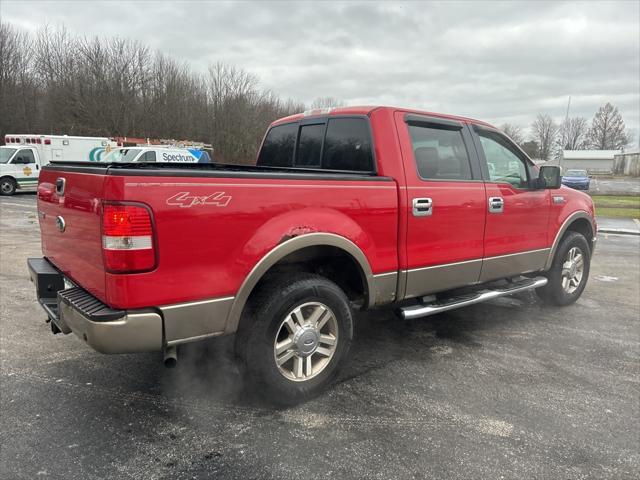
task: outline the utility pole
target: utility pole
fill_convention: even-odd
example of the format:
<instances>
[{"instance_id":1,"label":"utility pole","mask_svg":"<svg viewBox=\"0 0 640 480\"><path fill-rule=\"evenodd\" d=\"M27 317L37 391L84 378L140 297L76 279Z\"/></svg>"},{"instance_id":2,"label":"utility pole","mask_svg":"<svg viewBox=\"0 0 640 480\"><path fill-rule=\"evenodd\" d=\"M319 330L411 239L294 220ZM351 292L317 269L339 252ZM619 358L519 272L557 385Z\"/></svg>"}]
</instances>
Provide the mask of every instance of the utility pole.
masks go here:
<instances>
[{"instance_id":1,"label":"utility pole","mask_svg":"<svg viewBox=\"0 0 640 480\"><path fill-rule=\"evenodd\" d=\"M568 101L565 117L564 126L565 131L563 132L563 136L566 135L566 130L568 126L569 115L571 100L571 96L569 96ZM561 145L562 151L559 157L558 164L558 165L561 169L561 163L563 159L564 155L564 148L566 144L566 139L562 137L562 141L565 144Z\"/></svg>"}]
</instances>

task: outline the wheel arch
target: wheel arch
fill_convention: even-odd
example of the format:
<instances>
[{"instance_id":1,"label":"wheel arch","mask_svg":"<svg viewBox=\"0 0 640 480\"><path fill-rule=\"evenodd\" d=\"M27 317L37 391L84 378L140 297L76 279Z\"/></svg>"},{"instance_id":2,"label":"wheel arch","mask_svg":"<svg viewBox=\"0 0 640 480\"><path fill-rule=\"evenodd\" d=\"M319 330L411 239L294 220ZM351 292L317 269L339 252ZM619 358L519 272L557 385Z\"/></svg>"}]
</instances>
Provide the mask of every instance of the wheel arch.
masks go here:
<instances>
[{"instance_id":1,"label":"wheel arch","mask_svg":"<svg viewBox=\"0 0 640 480\"><path fill-rule=\"evenodd\" d=\"M371 267L365 255L359 247L350 240L339 235L328 233L309 233L288 239L270 250L253 268L241 285L235 297L226 322L225 333L233 333L237 330L242 314L247 302L258 283L281 265L294 256L321 252L325 254L329 252L339 253L352 261L360 277L363 297L364 297L364 306L371 307L375 301L375 293L374 278Z\"/></svg>"},{"instance_id":2,"label":"wheel arch","mask_svg":"<svg viewBox=\"0 0 640 480\"><path fill-rule=\"evenodd\" d=\"M557 249L564 236L570 231L574 231L582 234L586 239L591 251L593 248L593 241L596 232L593 223L592 217L585 211L578 211L571 214L563 223L557 233L549 253L544 270L550 269Z\"/></svg>"}]
</instances>

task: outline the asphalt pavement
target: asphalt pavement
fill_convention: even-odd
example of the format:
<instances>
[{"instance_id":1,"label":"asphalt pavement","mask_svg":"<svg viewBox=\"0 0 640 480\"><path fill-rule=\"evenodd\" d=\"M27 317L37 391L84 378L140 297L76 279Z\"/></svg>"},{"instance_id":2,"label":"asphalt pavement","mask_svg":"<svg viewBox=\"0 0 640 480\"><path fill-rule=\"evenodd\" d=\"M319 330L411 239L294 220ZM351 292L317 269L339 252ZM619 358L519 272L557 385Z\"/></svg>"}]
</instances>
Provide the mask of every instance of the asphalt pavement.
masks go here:
<instances>
[{"instance_id":1,"label":"asphalt pavement","mask_svg":"<svg viewBox=\"0 0 640 480\"><path fill-rule=\"evenodd\" d=\"M599 231L605 233L618 233L625 234L640 235L640 219L630 218L604 217L597 216L596 219Z\"/></svg>"},{"instance_id":2,"label":"asphalt pavement","mask_svg":"<svg viewBox=\"0 0 640 480\"><path fill-rule=\"evenodd\" d=\"M626 177L604 178L597 176L593 176L590 187L589 194L594 195L640 195L640 178L632 177Z\"/></svg>"},{"instance_id":3,"label":"asphalt pavement","mask_svg":"<svg viewBox=\"0 0 640 480\"><path fill-rule=\"evenodd\" d=\"M490 479L533 479L638 478L640 466L640 236L600 234L588 286L577 304L564 308L546 307L530 292L419 320L401 321L388 309L357 315L355 343L337 383L319 398L291 408L277 409L264 403L252 385L245 384L224 338L182 349L177 369L165 370L158 354L108 356L94 352L73 336L51 335L26 272L26 257L40 255L40 242L33 194L0 199L0 477L8 479L320 479Z\"/></svg>"}]
</instances>

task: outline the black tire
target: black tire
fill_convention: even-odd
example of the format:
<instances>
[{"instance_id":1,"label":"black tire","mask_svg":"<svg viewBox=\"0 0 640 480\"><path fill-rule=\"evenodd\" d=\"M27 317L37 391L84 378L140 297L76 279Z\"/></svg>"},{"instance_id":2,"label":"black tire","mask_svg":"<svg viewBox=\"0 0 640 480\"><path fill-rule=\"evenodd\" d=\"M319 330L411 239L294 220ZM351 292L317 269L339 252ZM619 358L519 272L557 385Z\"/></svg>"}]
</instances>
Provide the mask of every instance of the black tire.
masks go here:
<instances>
[{"instance_id":1,"label":"black tire","mask_svg":"<svg viewBox=\"0 0 640 480\"><path fill-rule=\"evenodd\" d=\"M16 182L13 178L9 177L0 178L0 195L7 196L13 196L17 188Z\"/></svg>"},{"instance_id":2,"label":"black tire","mask_svg":"<svg viewBox=\"0 0 640 480\"><path fill-rule=\"evenodd\" d=\"M347 356L353 336L353 321L349 302L345 294L335 283L320 275L301 273L284 276L273 276L264 281L252 295L245 310L236 338L236 352L244 364L247 373L254 384L258 384L271 402L282 405L292 405L315 396L331 382L337 373L340 365ZM330 322L337 330L335 337L336 343L333 353L315 375L312 371L310 378L296 381L285 376L276 363L275 342L284 327L282 323L294 309L300 306L312 304L309 308L314 308L313 301L327 307L332 314ZM313 353L310 356L318 361L320 354ZM302 360L292 358L291 363ZM302 355L294 355L301 359Z\"/></svg>"},{"instance_id":3,"label":"black tire","mask_svg":"<svg viewBox=\"0 0 640 480\"><path fill-rule=\"evenodd\" d=\"M565 306L574 303L581 295L587 283L590 270L591 251L588 243L585 237L581 233L570 231L565 236L560 243L556 251L551 268L545 275L548 280L547 285L536 290L539 297L546 303L558 306ZM574 291L568 292L563 286L563 265L569 252L572 248L578 248L583 257L584 265L581 280Z\"/></svg>"}]
</instances>

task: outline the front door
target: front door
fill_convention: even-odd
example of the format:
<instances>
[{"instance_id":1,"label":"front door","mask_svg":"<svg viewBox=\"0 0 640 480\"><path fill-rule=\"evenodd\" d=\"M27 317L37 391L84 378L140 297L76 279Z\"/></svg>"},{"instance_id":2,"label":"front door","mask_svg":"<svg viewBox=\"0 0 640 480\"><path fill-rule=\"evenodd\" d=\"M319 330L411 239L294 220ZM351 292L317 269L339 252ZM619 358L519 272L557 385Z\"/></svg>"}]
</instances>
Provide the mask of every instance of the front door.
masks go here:
<instances>
[{"instance_id":1,"label":"front door","mask_svg":"<svg viewBox=\"0 0 640 480\"><path fill-rule=\"evenodd\" d=\"M550 204L549 190L534 189L532 179L535 174L535 168L526 155L505 136L496 130L474 126L473 130L486 182L486 192L485 207L487 214L485 237L485 250L481 278L481 282L542 269L549 253L547 236Z\"/></svg>"},{"instance_id":2,"label":"front door","mask_svg":"<svg viewBox=\"0 0 640 480\"><path fill-rule=\"evenodd\" d=\"M405 203L407 223L405 259L403 269L406 279L404 298L412 298L477 282L481 271L486 210L485 205L485 189L471 134L465 124L450 120L398 112L396 118L403 157L407 189Z\"/></svg>"},{"instance_id":3,"label":"front door","mask_svg":"<svg viewBox=\"0 0 640 480\"><path fill-rule=\"evenodd\" d=\"M21 188L38 186L37 184L39 173L39 166L37 165L34 153L31 148L21 148L15 155L12 160L12 164L14 165L15 173L18 184Z\"/></svg>"}]
</instances>

